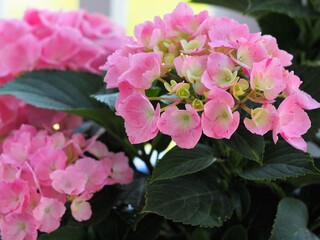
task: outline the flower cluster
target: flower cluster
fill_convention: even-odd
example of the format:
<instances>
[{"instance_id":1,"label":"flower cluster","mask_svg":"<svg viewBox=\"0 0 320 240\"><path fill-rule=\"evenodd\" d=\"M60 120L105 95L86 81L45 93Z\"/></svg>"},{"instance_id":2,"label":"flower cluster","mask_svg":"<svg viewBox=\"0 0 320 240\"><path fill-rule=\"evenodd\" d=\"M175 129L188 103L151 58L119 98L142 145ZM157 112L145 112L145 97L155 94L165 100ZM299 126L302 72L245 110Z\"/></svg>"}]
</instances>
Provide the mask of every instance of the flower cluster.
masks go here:
<instances>
[{"instance_id":1,"label":"flower cluster","mask_svg":"<svg viewBox=\"0 0 320 240\"><path fill-rule=\"evenodd\" d=\"M127 135L131 143L139 143L147 141L155 137L159 131L164 134L170 135L177 145L183 148L191 148L195 146L203 133L208 137L217 139L230 138L239 126L241 116L245 113L244 124L249 131L256 134L263 135L269 131L273 131L273 140L277 143L279 133L289 144L306 152L306 144L301 136L307 132L311 124L308 116L304 110L319 108L320 104L314 100L307 94L299 89L301 82L298 77L284 68L291 65L292 55L279 49L275 38L269 35L261 35L261 33L250 33L248 26L225 17L221 18L210 17L206 10L196 15L186 3L180 3L172 13L164 15L163 19L156 17L153 22L148 21L135 27L135 38L108 58L107 63L100 68L108 71L105 80L108 88L118 87L119 93L116 103L116 113L124 118ZM281 101L277 109L274 103Z\"/></svg>"},{"instance_id":2,"label":"flower cluster","mask_svg":"<svg viewBox=\"0 0 320 240\"><path fill-rule=\"evenodd\" d=\"M16 131L6 139L3 145L3 152L0 156L0 226L1 240L37 239L37 230L48 233L53 231L59 227L61 218L65 212L65 205L67 201L71 202L71 211L74 218L79 221L88 220L92 214L89 202L95 192L101 190L104 186L118 183L123 184L129 183L133 176L133 170L129 167L127 157L122 153L111 153L105 145L93 138L86 140L82 134L74 134L69 137L60 132L50 135L45 131L38 131L30 125L22 125L20 129ZM91 157L85 155L89 152Z\"/></svg>"},{"instance_id":3,"label":"flower cluster","mask_svg":"<svg viewBox=\"0 0 320 240\"><path fill-rule=\"evenodd\" d=\"M83 71L100 74L99 66L104 63L108 56L121 46L125 40L123 29L111 22L108 18L98 14L90 14L84 11L64 12L52 12L45 10L30 10L25 13L23 20L0 20L0 86L13 79L17 76L25 72L33 70L42 69L72 70ZM80 121L79 117L72 117L70 119L68 114L49 110L38 109L34 107L27 105L23 102L15 98L6 96L0 96L0 138L4 137L13 129L20 126L21 122L42 127L50 128L54 123L60 123L60 129L67 125L62 122L74 122L76 127Z\"/></svg>"}]
</instances>

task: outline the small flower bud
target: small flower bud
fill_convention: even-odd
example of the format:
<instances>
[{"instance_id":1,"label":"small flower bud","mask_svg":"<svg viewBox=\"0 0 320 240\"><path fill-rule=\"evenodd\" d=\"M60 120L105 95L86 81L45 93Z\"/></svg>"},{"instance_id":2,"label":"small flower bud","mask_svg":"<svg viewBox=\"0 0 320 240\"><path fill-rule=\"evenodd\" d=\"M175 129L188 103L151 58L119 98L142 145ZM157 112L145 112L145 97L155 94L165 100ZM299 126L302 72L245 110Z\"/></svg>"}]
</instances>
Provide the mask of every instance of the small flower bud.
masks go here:
<instances>
[{"instance_id":1,"label":"small flower bud","mask_svg":"<svg viewBox=\"0 0 320 240\"><path fill-rule=\"evenodd\" d=\"M193 108L197 110L199 110L203 109L204 106L202 101L198 99L194 99L192 103Z\"/></svg>"}]
</instances>

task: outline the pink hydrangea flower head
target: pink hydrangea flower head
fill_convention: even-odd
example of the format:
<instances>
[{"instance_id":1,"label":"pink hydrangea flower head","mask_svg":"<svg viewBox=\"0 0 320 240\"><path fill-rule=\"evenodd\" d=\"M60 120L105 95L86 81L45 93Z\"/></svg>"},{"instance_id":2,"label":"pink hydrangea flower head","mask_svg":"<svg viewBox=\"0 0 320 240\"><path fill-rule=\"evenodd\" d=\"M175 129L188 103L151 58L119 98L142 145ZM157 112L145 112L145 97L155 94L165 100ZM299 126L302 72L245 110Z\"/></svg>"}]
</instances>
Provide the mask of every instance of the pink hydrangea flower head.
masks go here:
<instances>
[{"instance_id":1,"label":"pink hydrangea flower head","mask_svg":"<svg viewBox=\"0 0 320 240\"><path fill-rule=\"evenodd\" d=\"M186 110L180 110L174 106L169 108L162 114L158 124L159 129L162 133L167 134L171 136L173 141L175 141L178 146L184 148L193 148L198 142L201 136L202 132L201 120L198 114L194 108L190 105L186 105Z\"/></svg>"},{"instance_id":2,"label":"pink hydrangea flower head","mask_svg":"<svg viewBox=\"0 0 320 240\"><path fill-rule=\"evenodd\" d=\"M117 111L125 120L125 127L131 143L139 143L144 142L156 136L159 131L157 127L158 120L160 116L160 111L159 104L155 111L153 107L146 97L140 94L135 93L126 98L120 106L120 107ZM136 104L131 104L134 102Z\"/></svg>"},{"instance_id":3,"label":"pink hydrangea flower head","mask_svg":"<svg viewBox=\"0 0 320 240\"><path fill-rule=\"evenodd\" d=\"M131 143L140 143L145 142L155 137L159 131L170 136L180 147L187 148L193 147L199 140L202 130L207 137L218 138L230 138L238 127L240 120L240 112L246 112L252 116L243 120L249 131L262 135L272 129L276 137L279 132L279 111L272 106L279 97L296 96L296 105L302 109L314 109L319 107L319 103L299 89L301 82L293 72L289 72L283 67L291 65L292 56L279 48L276 41L273 37L259 33L250 33L248 26L226 17L220 18L210 17L206 11L196 15L186 3L180 3L172 13L166 14L163 18L157 17L136 27L135 32L136 41L133 39L109 58L107 63L101 68L108 71L106 76L107 88L118 87L119 93L115 104L116 114L124 118L127 135ZM110 164L105 164L105 169L110 169ZM198 119L201 114L201 120L198 126Z\"/></svg>"},{"instance_id":4,"label":"pink hydrangea flower head","mask_svg":"<svg viewBox=\"0 0 320 240\"><path fill-rule=\"evenodd\" d=\"M233 112L233 114L231 109L234 105L234 101L231 95L223 90L217 88L213 88L210 92L209 96L211 100L207 102L204 106L204 111L202 115L202 121L203 133L209 137L217 139L225 138L229 139L238 127L240 119L240 115L239 112Z\"/></svg>"},{"instance_id":5,"label":"pink hydrangea flower head","mask_svg":"<svg viewBox=\"0 0 320 240\"><path fill-rule=\"evenodd\" d=\"M14 213L7 215L4 220L1 224L0 231L1 229L1 235L3 240L36 240L37 238L37 224L35 220L31 214L25 213Z\"/></svg>"},{"instance_id":6,"label":"pink hydrangea flower head","mask_svg":"<svg viewBox=\"0 0 320 240\"><path fill-rule=\"evenodd\" d=\"M65 212L66 209L63 202L61 202L56 199L42 197L39 204L33 211L33 215L35 219L36 219L39 226L38 229L43 232L49 233L55 230L60 226L60 222L61 218Z\"/></svg>"}]
</instances>

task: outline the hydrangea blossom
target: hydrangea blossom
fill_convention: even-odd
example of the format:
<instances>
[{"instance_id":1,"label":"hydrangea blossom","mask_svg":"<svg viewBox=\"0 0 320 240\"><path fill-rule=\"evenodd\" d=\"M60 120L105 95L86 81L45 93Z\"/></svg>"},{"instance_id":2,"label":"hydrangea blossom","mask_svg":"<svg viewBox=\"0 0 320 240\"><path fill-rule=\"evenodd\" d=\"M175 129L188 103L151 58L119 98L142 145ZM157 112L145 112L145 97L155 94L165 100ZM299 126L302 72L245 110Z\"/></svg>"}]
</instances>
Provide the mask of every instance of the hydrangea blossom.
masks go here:
<instances>
[{"instance_id":1,"label":"hydrangea blossom","mask_svg":"<svg viewBox=\"0 0 320 240\"><path fill-rule=\"evenodd\" d=\"M105 16L98 14L90 14L82 10L70 12L52 12L45 10L41 10L31 9L26 12L22 20L0 20L0 86L12 80L21 74L33 70L46 69L69 70L83 71L100 74L99 66L104 63L107 57L117 49L122 46L125 41L124 32L123 28L113 23ZM81 121L80 117L74 116L61 112L33 107L16 98L8 96L0 96L0 139L9 134L11 130L16 129L23 123L30 124L40 129L44 128L51 129L54 124L59 124L59 130L71 129L80 125Z\"/></svg>"},{"instance_id":2,"label":"hydrangea blossom","mask_svg":"<svg viewBox=\"0 0 320 240\"><path fill-rule=\"evenodd\" d=\"M128 163L128 158L122 153L113 153L101 142L97 141L95 136L90 139L85 139L83 135L79 134L68 135L58 131L51 135L45 130L39 130L29 125L23 125L13 133L3 142L3 150L0 156L0 233L2 239L18 240L29 239L37 239L37 230L48 233L57 229L60 225L60 221L66 210L65 204L67 201L71 202L71 212L74 218L79 221L88 220L92 214L89 200L106 185L117 184L126 184L132 181L133 172ZM85 153L90 153L92 157L87 157Z\"/></svg>"},{"instance_id":3,"label":"hydrangea blossom","mask_svg":"<svg viewBox=\"0 0 320 240\"><path fill-rule=\"evenodd\" d=\"M250 33L248 26L226 17L218 18L209 16L207 10L195 15L187 3L180 3L172 13L166 14L163 18L155 17L153 22L148 21L135 27L135 38L111 55L101 69L108 70L105 79L108 88L118 87L119 93L116 103L116 113L124 118L127 135L131 143L139 143L147 141L155 137L159 131L172 137L178 146L185 148L191 148L195 146L203 133L208 137L217 139L230 138L242 120L247 129L254 134L265 135L269 130L273 132L274 142L278 141L278 133L291 145L300 150L306 151L306 144L302 137L310 127L310 119L304 110L319 108L320 104L298 88L301 83L300 78L284 68L291 65L292 55L283 50L279 49L275 38L269 35L261 35L261 33ZM150 93L156 88L161 89L156 97ZM281 102L278 108L273 104L277 101ZM240 119L243 112L247 117Z\"/></svg>"}]
</instances>

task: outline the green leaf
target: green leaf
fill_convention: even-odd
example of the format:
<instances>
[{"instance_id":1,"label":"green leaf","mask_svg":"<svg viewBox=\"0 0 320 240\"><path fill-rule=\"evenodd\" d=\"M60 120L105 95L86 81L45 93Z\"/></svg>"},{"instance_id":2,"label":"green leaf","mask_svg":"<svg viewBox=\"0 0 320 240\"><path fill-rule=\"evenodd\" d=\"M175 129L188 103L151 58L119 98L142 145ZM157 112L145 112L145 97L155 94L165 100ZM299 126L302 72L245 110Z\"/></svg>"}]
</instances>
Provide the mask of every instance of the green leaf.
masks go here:
<instances>
[{"instance_id":1,"label":"green leaf","mask_svg":"<svg viewBox=\"0 0 320 240\"><path fill-rule=\"evenodd\" d=\"M87 232L84 228L80 227L72 226L67 226L65 227L61 227L55 231L49 234L44 234L39 236L38 239L41 240L87 240Z\"/></svg>"},{"instance_id":2,"label":"green leaf","mask_svg":"<svg viewBox=\"0 0 320 240\"><path fill-rule=\"evenodd\" d=\"M235 0L237 1L231 0L192 0L192 2L199 3L203 3L210 4L227 8L237 11L244 12L248 5L247 0Z\"/></svg>"},{"instance_id":3,"label":"green leaf","mask_svg":"<svg viewBox=\"0 0 320 240\"><path fill-rule=\"evenodd\" d=\"M239 240L239 239L243 240L247 240L248 238L248 234L246 229L241 225L234 225L227 229L223 236L221 240Z\"/></svg>"},{"instance_id":4,"label":"green leaf","mask_svg":"<svg viewBox=\"0 0 320 240\"><path fill-rule=\"evenodd\" d=\"M104 240L109 239L114 240L112 239L119 240L125 240L128 233L130 229L127 223L122 219L120 217L115 211L116 210L112 210L103 220L93 225L91 225L91 234L95 237L94 240Z\"/></svg>"},{"instance_id":5,"label":"green leaf","mask_svg":"<svg viewBox=\"0 0 320 240\"><path fill-rule=\"evenodd\" d=\"M262 12L267 12L282 13L287 15L293 18L298 17L309 17L313 16L313 17L317 16L317 13L311 9L306 7L302 5L301 1L297 0L270 0L266 1L256 0L248 0L249 4L246 13L252 15L256 15Z\"/></svg>"},{"instance_id":6,"label":"green leaf","mask_svg":"<svg viewBox=\"0 0 320 240\"><path fill-rule=\"evenodd\" d=\"M262 158L264 151L265 145L263 137L255 134L250 133L242 124L237 130L231 137L229 140L224 140L225 143L233 149L244 157L255 161L261 164L262 162Z\"/></svg>"},{"instance_id":7,"label":"green leaf","mask_svg":"<svg viewBox=\"0 0 320 240\"><path fill-rule=\"evenodd\" d=\"M212 184L217 180L215 175L210 176L202 171L197 174L193 174L171 179L155 181L148 184L146 188L146 205L143 212L154 213L163 216L176 222L181 222L185 224L189 224L195 226L200 226L209 227L220 226L231 217L233 211L233 207L230 199L227 194L216 187Z\"/></svg>"},{"instance_id":8,"label":"green leaf","mask_svg":"<svg viewBox=\"0 0 320 240\"><path fill-rule=\"evenodd\" d=\"M265 162L262 166L252 168L247 170L240 174L241 177L251 180L268 180L285 179L289 177L296 177L317 172L313 164L312 158L307 154L301 151L297 150L288 144L283 141L280 141L275 145L271 143L267 145L264 158Z\"/></svg>"},{"instance_id":9,"label":"green leaf","mask_svg":"<svg viewBox=\"0 0 320 240\"><path fill-rule=\"evenodd\" d=\"M165 220L163 218L157 215L153 214L147 214L139 223L136 228L135 231L131 231L128 235L127 239L130 240L152 240L157 239L158 236L161 229L162 224Z\"/></svg>"},{"instance_id":10,"label":"green leaf","mask_svg":"<svg viewBox=\"0 0 320 240\"><path fill-rule=\"evenodd\" d=\"M27 73L8 83L0 88L0 94L11 94L37 107L58 110L73 110L78 108L82 109L100 107L97 101L96 101L89 96L99 91L103 86L103 82L101 76L82 72L60 71L44 70Z\"/></svg>"},{"instance_id":11,"label":"green leaf","mask_svg":"<svg viewBox=\"0 0 320 240\"><path fill-rule=\"evenodd\" d=\"M271 236L269 240L317 240L320 239L309 230L307 229L308 219L308 210L306 206L302 201L292 198L285 198L280 201L278 207L276 217L275 219Z\"/></svg>"},{"instance_id":12,"label":"green leaf","mask_svg":"<svg viewBox=\"0 0 320 240\"><path fill-rule=\"evenodd\" d=\"M314 174L309 174L295 178L293 178L287 179L287 182L292 185L296 187L303 187L311 185L320 184L320 174L318 173L312 173Z\"/></svg>"},{"instance_id":13,"label":"green leaf","mask_svg":"<svg viewBox=\"0 0 320 240\"><path fill-rule=\"evenodd\" d=\"M175 178L181 176L190 174L201 171L209 166L216 161L217 154L214 149L208 146L199 144L195 148L191 149L185 149L175 148L167 153L157 164L153 172L152 181Z\"/></svg>"},{"instance_id":14,"label":"green leaf","mask_svg":"<svg viewBox=\"0 0 320 240\"><path fill-rule=\"evenodd\" d=\"M105 126L104 119L109 116L108 112L103 107L103 105L91 97L91 95L99 91L103 86L102 76L81 72L62 71L44 70L27 73L8 83L0 88L0 94L8 94L13 95L36 107L62 111L76 114L93 120Z\"/></svg>"},{"instance_id":15,"label":"green leaf","mask_svg":"<svg viewBox=\"0 0 320 240\"><path fill-rule=\"evenodd\" d=\"M249 192L247 188L244 184L237 183L233 183L232 188L230 191L231 199L234 207L235 213L238 218L240 221L244 219L248 213L250 208L251 202L251 197Z\"/></svg>"},{"instance_id":16,"label":"green leaf","mask_svg":"<svg viewBox=\"0 0 320 240\"><path fill-rule=\"evenodd\" d=\"M157 86L152 86L151 88L145 91L146 96L149 97L155 97L159 95L162 89L161 87Z\"/></svg>"},{"instance_id":17,"label":"green leaf","mask_svg":"<svg viewBox=\"0 0 320 240\"><path fill-rule=\"evenodd\" d=\"M93 95L91 96L100 102L105 104L112 110L114 110L115 106L115 103L118 96L118 93L112 93L108 94L103 94Z\"/></svg>"},{"instance_id":18,"label":"green leaf","mask_svg":"<svg viewBox=\"0 0 320 240\"><path fill-rule=\"evenodd\" d=\"M209 240L211 239L210 236L211 235L209 230L211 229L199 228L201 227L197 228L193 231L191 236L187 239L190 240Z\"/></svg>"}]
</instances>

